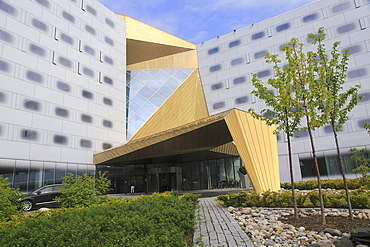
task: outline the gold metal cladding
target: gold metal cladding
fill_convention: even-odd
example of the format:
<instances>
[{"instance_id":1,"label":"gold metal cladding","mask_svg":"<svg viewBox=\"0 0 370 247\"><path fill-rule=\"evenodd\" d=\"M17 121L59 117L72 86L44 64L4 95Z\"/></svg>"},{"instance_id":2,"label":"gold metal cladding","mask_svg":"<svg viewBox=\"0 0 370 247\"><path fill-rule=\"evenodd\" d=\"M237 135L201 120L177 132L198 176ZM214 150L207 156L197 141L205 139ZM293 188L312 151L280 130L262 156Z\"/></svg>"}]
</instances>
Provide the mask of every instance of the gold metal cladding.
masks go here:
<instances>
[{"instance_id":1,"label":"gold metal cladding","mask_svg":"<svg viewBox=\"0 0 370 247\"><path fill-rule=\"evenodd\" d=\"M137 20L128 16L116 14L126 22L126 39L138 40L167 45L180 47L190 49L196 49L196 45L192 43L175 36L159 29Z\"/></svg>"},{"instance_id":2,"label":"gold metal cladding","mask_svg":"<svg viewBox=\"0 0 370 247\"><path fill-rule=\"evenodd\" d=\"M227 124L238 151L253 185L254 189L258 192L269 190L275 191L280 189L280 179L278 157L278 151L276 137L273 133L275 127L266 125L265 122L256 119L246 112L240 111L233 111L224 118Z\"/></svg>"},{"instance_id":3,"label":"gold metal cladding","mask_svg":"<svg viewBox=\"0 0 370 247\"><path fill-rule=\"evenodd\" d=\"M220 153L231 154L229 155L239 156L239 154L235 145L233 142L228 142L230 143L225 144L209 150L215 152Z\"/></svg>"},{"instance_id":4,"label":"gold metal cladding","mask_svg":"<svg viewBox=\"0 0 370 247\"><path fill-rule=\"evenodd\" d=\"M168 69L181 69L194 68L198 68L197 50L191 50L189 51L188 51L177 54L161 57L146 61L127 65L125 70L147 70Z\"/></svg>"},{"instance_id":5,"label":"gold metal cladding","mask_svg":"<svg viewBox=\"0 0 370 247\"><path fill-rule=\"evenodd\" d=\"M230 142L234 141L237 151L238 156L240 156L245 166L254 188L258 193L263 191L270 190L275 191L280 189L280 179L276 137L273 133L274 127L265 125L265 123L254 118L248 113L235 109L227 111L170 129L148 136L134 140L122 146L105 151L94 155L94 164L119 164L125 162L131 162L138 160L158 158L159 159L168 157L172 155L190 155L209 151L215 152L231 153Z\"/></svg>"},{"instance_id":6,"label":"gold metal cladding","mask_svg":"<svg viewBox=\"0 0 370 247\"><path fill-rule=\"evenodd\" d=\"M144 23L127 16L116 14L126 21L126 58L127 70L137 70L160 69L191 68L198 68L197 64L196 45ZM190 51L191 53L181 56L176 56L176 54L182 54ZM131 68L130 65L136 65Z\"/></svg>"},{"instance_id":7,"label":"gold metal cladding","mask_svg":"<svg viewBox=\"0 0 370 247\"><path fill-rule=\"evenodd\" d=\"M203 89L200 79L198 69L195 69L181 85L146 122L135 134L129 141L130 142L137 139L180 126L209 116L209 115L204 96Z\"/></svg>"},{"instance_id":8,"label":"gold metal cladding","mask_svg":"<svg viewBox=\"0 0 370 247\"><path fill-rule=\"evenodd\" d=\"M224 117L229 111L227 111L186 124L181 126L156 133L155 134L131 141L124 145L114 148L105 151L94 155L94 164L99 164L116 159L122 158L126 160L128 159L123 156L133 155L132 159L139 159L157 157L160 155L169 155L181 153L185 153L192 151L208 150L230 142L232 141L228 131L223 135L214 135L215 132L220 133L214 129L208 134L214 138L205 138L204 133L206 132L194 132L197 130L207 130L202 127L209 126L218 122L222 121ZM190 132L193 132L188 141L180 140L176 140L180 142L178 144L172 143L165 147L157 145L161 143ZM213 144L207 143L206 147L199 145L204 141L208 142L213 141ZM144 150L144 152L137 155L133 154L134 152ZM168 152L169 147L174 147L173 152ZM220 141L223 137L226 140ZM219 128L223 125L217 125ZM185 146L180 148L181 144Z\"/></svg>"}]
</instances>

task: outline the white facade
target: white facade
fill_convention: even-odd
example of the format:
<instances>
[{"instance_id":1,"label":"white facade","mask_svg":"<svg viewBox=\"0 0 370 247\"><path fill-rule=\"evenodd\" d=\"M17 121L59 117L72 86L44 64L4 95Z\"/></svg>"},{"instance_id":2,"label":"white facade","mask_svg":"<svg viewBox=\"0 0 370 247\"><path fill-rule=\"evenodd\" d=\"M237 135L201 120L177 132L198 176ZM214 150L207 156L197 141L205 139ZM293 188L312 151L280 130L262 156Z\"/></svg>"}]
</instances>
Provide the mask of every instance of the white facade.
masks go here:
<instances>
[{"instance_id":1,"label":"white facade","mask_svg":"<svg viewBox=\"0 0 370 247\"><path fill-rule=\"evenodd\" d=\"M125 22L96 0L0 0L0 171L11 174L13 168L17 171L9 178L17 189L28 190L43 184L59 182L60 175L66 172L94 172L93 154L123 143L126 139L126 128L125 124L126 52Z\"/></svg>"},{"instance_id":2,"label":"white facade","mask_svg":"<svg viewBox=\"0 0 370 247\"><path fill-rule=\"evenodd\" d=\"M199 67L208 108L211 115L232 108L247 110L252 107L258 112L265 107L264 102L250 93L255 89L251 83L251 73L259 73L261 79L267 79L273 75L272 66L263 61L265 53L278 54L283 60L284 54L281 49L293 37L298 38L302 43L307 44L307 50L314 48L307 37L307 33L316 33L319 27L324 27L327 34L326 46L329 50L333 42L341 41L341 49L352 49L346 86L361 85L360 93L365 96L350 114L350 120L344 125L344 131L338 135L342 151L348 155L348 149L353 147L362 148L370 144L370 137L361 125L365 121L370 122L370 1L364 0L350 0L344 1L336 0L326 1L322 0L292 11L213 39L198 45L198 51ZM323 179L339 177L338 171L331 171L331 166L338 166L333 156L336 154L333 136L330 128L325 126L314 132L317 154L325 164ZM301 167L311 155L311 147L307 133L297 133L292 142L293 150L294 173L296 181L314 178L301 171ZM282 135L278 137L281 182L290 181L287 154L287 144L285 139Z\"/></svg>"}]
</instances>

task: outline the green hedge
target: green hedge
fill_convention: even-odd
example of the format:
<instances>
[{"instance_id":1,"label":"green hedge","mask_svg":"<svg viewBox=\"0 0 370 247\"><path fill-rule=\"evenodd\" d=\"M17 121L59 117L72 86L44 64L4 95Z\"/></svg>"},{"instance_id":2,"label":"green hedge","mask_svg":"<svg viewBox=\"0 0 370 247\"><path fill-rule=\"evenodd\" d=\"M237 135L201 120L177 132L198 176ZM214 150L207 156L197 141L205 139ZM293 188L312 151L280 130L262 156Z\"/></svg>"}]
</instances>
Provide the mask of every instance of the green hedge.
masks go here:
<instances>
[{"instance_id":1,"label":"green hedge","mask_svg":"<svg viewBox=\"0 0 370 247\"><path fill-rule=\"evenodd\" d=\"M321 184L323 189L338 189L336 190L344 189L344 184L342 179L337 179L335 180L321 180ZM352 190L361 188L363 186L368 186L370 183L370 179L363 180L365 179L363 178L358 178L354 179L347 179L348 188ZM304 190L312 190L318 188L317 180L310 180L306 181L302 181L296 182L294 183L295 187L295 189ZM291 183L281 183L281 187L285 189L291 189Z\"/></svg>"},{"instance_id":2,"label":"green hedge","mask_svg":"<svg viewBox=\"0 0 370 247\"><path fill-rule=\"evenodd\" d=\"M105 203L87 208L69 209L58 209L27 214L21 217L15 217L9 222L0 224L0 246L96 246L187 246L184 238L193 234L195 221L194 212L198 195L177 196L170 193L164 193L151 196L144 196L137 199L107 199Z\"/></svg>"},{"instance_id":3,"label":"green hedge","mask_svg":"<svg viewBox=\"0 0 370 247\"><path fill-rule=\"evenodd\" d=\"M283 207L292 207L293 205L291 191L275 192L268 191L259 194L254 191L246 191L240 190L239 193L230 193L227 195L221 195L216 198L225 206L242 207L276 207L280 208ZM344 189L337 191L331 191L330 194L324 191L323 192L323 196L325 207L343 208L347 207L346 197ZM370 190L358 189L350 192L351 202L353 208L370 208ZM307 193L301 192L296 192L297 207L315 207L319 206L319 195L317 190L314 190Z\"/></svg>"}]
</instances>

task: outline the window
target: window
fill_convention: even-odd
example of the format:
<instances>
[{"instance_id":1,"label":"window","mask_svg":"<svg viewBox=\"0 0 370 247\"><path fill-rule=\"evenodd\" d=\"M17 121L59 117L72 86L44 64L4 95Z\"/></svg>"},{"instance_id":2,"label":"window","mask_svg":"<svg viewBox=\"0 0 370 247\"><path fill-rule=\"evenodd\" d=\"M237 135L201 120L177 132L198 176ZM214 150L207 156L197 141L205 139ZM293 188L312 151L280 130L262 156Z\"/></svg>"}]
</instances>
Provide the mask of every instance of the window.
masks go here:
<instances>
[{"instance_id":1,"label":"window","mask_svg":"<svg viewBox=\"0 0 370 247\"><path fill-rule=\"evenodd\" d=\"M324 133L329 134L333 133L333 129L331 125L326 125L323 127Z\"/></svg>"},{"instance_id":2,"label":"window","mask_svg":"<svg viewBox=\"0 0 370 247\"><path fill-rule=\"evenodd\" d=\"M112 106L113 104L112 100L108 98L104 97L103 99L103 103L106 105Z\"/></svg>"},{"instance_id":3,"label":"window","mask_svg":"<svg viewBox=\"0 0 370 247\"><path fill-rule=\"evenodd\" d=\"M241 44L241 40L236 40L229 43L229 48L232 48L240 45Z\"/></svg>"},{"instance_id":4,"label":"window","mask_svg":"<svg viewBox=\"0 0 370 247\"><path fill-rule=\"evenodd\" d=\"M242 57L230 61L231 66L235 66L241 64L245 63L244 62L244 58Z\"/></svg>"},{"instance_id":5,"label":"window","mask_svg":"<svg viewBox=\"0 0 370 247\"><path fill-rule=\"evenodd\" d=\"M84 148L91 148L92 146L92 142L90 140L82 139L80 141L80 146Z\"/></svg>"},{"instance_id":6,"label":"window","mask_svg":"<svg viewBox=\"0 0 370 247\"><path fill-rule=\"evenodd\" d=\"M50 3L46 0L35 0L36 2L45 7L48 8L50 7Z\"/></svg>"},{"instance_id":7,"label":"window","mask_svg":"<svg viewBox=\"0 0 370 247\"><path fill-rule=\"evenodd\" d=\"M257 72L258 74L258 78L262 78L267 77L271 75L271 71L269 70L265 70Z\"/></svg>"},{"instance_id":8,"label":"window","mask_svg":"<svg viewBox=\"0 0 370 247\"><path fill-rule=\"evenodd\" d=\"M364 119L360 120L357 122L358 126L360 129L364 129L365 128L361 125L365 122L368 123L370 123L370 119L368 118L369 119Z\"/></svg>"},{"instance_id":9,"label":"window","mask_svg":"<svg viewBox=\"0 0 370 247\"><path fill-rule=\"evenodd\" d=\"M103 143L102 146L103 150L106 150L111 148L113 146L111 144L107 143Z\"/></svg>"},{"instance_id":10,"label":"window","mask_svg":"<svg viewBox=\"0 0 370 247\"><path fill-rule=\"evenodd\" d=\"M72 66L72 61L66 58L60 56L58 59L59 64L69 68L73 67Z\"/></svg>"},{"instance_id":11,"label":"window","mask_svg":"<svg viewBox=\"0 0 370 247\"><path fill-rule=\"evenodd\" d=\"M82 114L81 117L81 121L87 123L92 123L92 117L88 115L84 114Z\"/></svg>"},{"instance_id":12,"label":"window","mask_svg":"<svg viewBox=\"0 0 370 247\"><path fill-rule=\"evenodd\" d=\"M306 131L299 131L294 133L294 137L299 138L307 137L308 136L308 132Z\"/></svg>"},{"instance_id":13,"label":"window","mask_svg":"<svg viewBox=\"0 0 370 247\"><path fill-rule=\"evenodd\" d=\"M3 1L0 1L0 10L1 10L9 14L14 15L15 15L16 9L12 6L8 4Z\"/></svg>"},{"instance_id":14,"label":"window","mask_svg":"<svg viewBox=\"0 0 370 247\"><path fill-rule=\"evenodd\" d=\"M75 19L74 16L73 16L65 11L62 11L62 17L68 21L72 23L75 23Z\"/></svg>"},{"instance_id":15,"label":"window","mask_svg":"<svg viewBox=\"0 0 370 247\"><path fill-rule=\"evenodd\" d=\"M264 58L266 54L268 51L266 50L262 50L264 51L261 51L254 53L254 58L257 59Z\"/></svg>"},{"instance_id":16,"label":"window","mask_svg":"<svg viewBox=\"0 0 370 247\"><path fill-rule=\"evenodd\" d=\"M93 94L91 92L84 90L82 92L82 96L85 98L89 99L93 99Z\"/></svg>"},{"instance_id":17,"label":"window","mask_svg":"<svg viewBox=\"0 0 370 247\"><path fill-rule=\"evenodd\" d=\"M4 71L5 72L9 71L9 64L4 61L0 60L0 71Z\"/></svg>"},{"instance_id":18,"label":"window","mask_svg":"<svg viewBox=\"0 0 370 247\"><path fill-rule=\"evenodd\" d=\"M367 92L360 94L364 96L363 97L360 101L360 103L362 103L370 101L370 92Z\"/></svg>"},{"instance_id":19,"label":"window","mask_svg":"<svg viewBox=\"0 0 370 247\"><path fill-rule=\"evenodd\" d=\"M236 78L233 79L233 84L236 85L243 83L247 82L246 81L246 77L244 76Z\"/></svg>"},{"instance_id":20,"label":"window","mask_svg":"<svg viewBox=\"0 0 370 247\"><path fill-rule=\"evenodd\" d=\"M57 87L59 90L68 92L70 91L70 87L69 84L59 81L57 83Z\"/></svg>"},{"instance_id":21,"label":"window","mask_svg":"<svg viewBox=\"0 0 370 247\"><path fill-rule=\"evenodd\" d=\"M113 79L109 78L111 77L105 76L104 75L103 80L104 82L110 85L113 85Z\"/></svg>"},{"instance_id":22,"label":"window","mask_svg":"<svg viewBox=\"0 0 370 247\"><path fill-rule=\"evenodd\" d=\"M5 31L0 29L0 40L10 43L14 40L13 39L12 35Z\"/></svg>"},{"instance_id":23,"label":"window","mask_svg":"<svg viewBox=\"0 0 370 247\"><path fill-rule=\"evenodd\" d=\"M67 142L67 138L66 136L58 135L54 135L54 143L59 144L66 144Z\"/></svg>"},{"instance_id":24,"label":"window","mask_svg":"<svg viewBox=\"0 0 370 247\"><path fill-rule=\"evenodd\" d=\"M30 81L41 82L43 81L43 78L41 74L31 71L27 71L26 75L27 79L32 80Z\"/></svg>"},{"instance_id":25,"label":"window","mask_svg":"<svg viewBox=\"0 0 370 247\"><path fill-rule=\"evenodd\" d=\"M95 50L92 48L86 45L84 45L84 51L89 54L93 56L95 56Z\"/></svg>"},{"instance_id":26,"label":"window","mask_svg":"<svg viewBox=\"0 0 370 247\"><path fill-rule=\"evenodd\" d=\"M71 45L75 44L74 43L74 41L72 37L67 35L63 33L61 33L61 37L60 35L61 40Z\"/></svg>"},{"instance_id":27,"label":"window","mask_svg":"<svg viewBox=\"0 0 370 247\"><path fill-rule=\"evenodd\" d=\"M68 117L69 113L68 115L68 110L62 108L56 107L55 109L55 113L57 116L64 117Z\"/></svg>"},{"instance_id":28,"label":"window","mask_svg":"<svg viewBox=\"0 0 370 247\"><path fill-rule=\"evenodd\" d=\"M352 55L353 54L354 54L358 53L362 51L362 49L361 45L355 45L342 49L342 51L345 50L350 50L348 53Z\"/></svg>"},{"instance_id":29,"label":"window","mask_svg":"<svg viewBox=\"0 0 370 247\"><path fill-rule=\"evenodd\" d=\"M84 74L90 77L94 77L94 71L93 70L86 67L84 67L82 71L83 73Z\"/></svg>"},{"instance_id":30,"label":"window","mask_svg":"<svg viewBox=\"0 0 370 247\"><path fill-rule=\"evenodd\" d=\"M316 13L314 13L303 17L302 19L303 23L307 23L315 20L318 19L319 15Z\"/></svg>"},{"instance_id":31,"label":"window","mask_svg":"<svg viewBox=\"0 0 370 247\"><path fill-rule=\"evenodd\" d=\"M25 108L31 110L38 111L40 108L40 103L36 102L38 101L29 100L25 100L23 105L24 105Z\"/></svg>"},{"instance_id":32,"label":"window","mask_svg":"<svg viewBox=\"0 0 370 247\"><path fill-rule=\"evenodd\" d=\"M212 55L219 52L219 47L216 47L208 50L208 55Z\"/></svg>"},{"instance_id":33,"label":"window","mask_svg":"<svg viewBox=\"0 0 370 247\"><path fill-rule=\"evenodd\" d=\"M341 34L352 31L353 30L357 27L356 26L354 23L350 23L339 27L336 29L338 34Z\"/></svg>"},{"instance_id":34,"label":"window","mask_svg":"<svg viewBox=\"0 0 370 247\"><path fill-rule=\"evenodd\" d=\"M21 136L23 139L32 140L34 141L37 140L37 132L33 130L27 130L25 129L21 131Z\"/></svg>"},{"instance_id":35,"label":"window","mask_svg":"<svg viewBox=\"0 0 370 247\"><path fill-rule=\"evenodd\" d=\"M221 101L223 102L218 102L213 104L213 109L219 109L225 107L225 102Z\"/></svg>"},{"instance_id":36,"label":"window","mask_svg":"<svg viewBox=\"0 0 370 247\"><path fill-rule=\"evenodd\" d=\"M114 63L113 59L107 56L104 56L104 61L109 64L113 65Z\"/></svg>"},{"instance_id":37,"label":"window","mask_svg":"<svg viewBox=\"0 0 370 247\"><path fill-rule=\"evenodd\" d=\"M219 64L217 65L211 66L209 69L209 70L211 73L214 72L221 70L221 65Z\"/></svg>"},{"instance_id":38,"label":"window","mask_svg":"<svg viewBox=\"0 0 370 247\"><path fill-rule=\"evenodd\" d=\"M249 99L248 96L241 96L243 97L239 97L235 99L235 104L240 104L247 103Z\"/></svg>"},{"instance_id":39,"label":"window","mask_svg":"<svg viewBox=\"0 0 370 247\"><path fill-rule=\"evenodd\" d=\"M221 82L211 85L211 90L217 90L222 89L224 84L222 83L224 82Z\"/></svg>"},{"instance_id":40,"label":"window","mask_svg":"<svg viewBox=\"0 0 370 247\"><path fill-rule=\"evenodd\" d=\"M291 25L290 23L286 23L276 26L276 32L279 32L289 29Z\"/></svg>"},{"instance_id":41,"label":"window","mask_svg":"<svg viewBox=\"0 0 370 247\"><path fill-rule=\"evenodd\" d=\"M97 11L95 9L88 5L86 5L86 8L87 12L88 12L93 15L96 16L97 15Z\"/></svg>"},{"instance_id":42,"label":"window","mask_svg":"<svg viewBox=\"0 0 370 247\"><path fill-rule=\"evenodd\" d=\"M281 44L279 47L279 50L282 51L283 51L283 48L289 43L283 43L285 44Z\"/></svg>"},{"instance_id":43,"label":"window","mask_svg":"<svg viewBox=\"0 0 370 247\"><path fill-rule=\"evenodd\" d=\"M105 127L112 128L112 122L108 120L103 120L103 126Z\"/></svg>"},{"instance_id":44,"label":"window","mask_svg":"<svg viewBox=\"0 0 370 247\"><path fill-rule=\"evenodd\" d=\"M264 37L265 36L265 32L263 31L256 33L251 35L251 39L254 40L260 39Z\"/></svg>"},{"instance_id":45,"label":"window","mask_svg":"<svg viewBox=\"0 0 370 247\"><path fill-rule=\"evenodd\" d=\"M352 5L348 2L343 2L345 3L342 3L332 7L332 13L336 13L349 9L351 6Z\"/></svg>"},{"instance_id":46,"label":"window","mask_svg":"<svg viewBox=\"0 0 370 247\"><path fill-rule=\"evenodd\" d=\"M0 100L1 104L3 102L5 102L6 97L4 93L2 92L0 92Z\"/></svg>"},{"instance_id":47,"label":"window","mask_svg":"<svg viewBox=\"0 0 370 247\"><path fill-rule=\"evenodd\" d=\"M85 30L89 33L93 35L96 35L96 30L90 26L89 25L85 25Z\"/></svg>"},{"instance_id":48,"label":"window","mask_svg":"<svg viewBox=\"0 0 370 247\"><path fill-rule=\"evenodd\" d=\"M107 18L105 18L105 20L106 24L112 27L113 29L115 26L114 22Z\"/></svg>"},{"instance_id":49,"label":"window","mask_svg":"<svg viewBox=\"0 0 370 247\"><path fill-rule=\"evenodd\" d=\"M114 46L114 41L108 37L106 36L105 35L105 39L104 39L106 43L112 46Z\"/></svg>"},{"instance_id":50,"label":"window","mask_svg":"<svg viewBox=\"0 0 370 247\"><path fill-rule=\"evenodd\" d=\"M352 79L362 77L366 75L367 75L367 70L364 68L359 68L361 69L356 69L349 71L348 71L347 75L348 79Z\"/></svg>"},{"instance_id":51,"label":"window","mask_svg":"<svg viewBox=\"0 0 370 247\"><path fill-rule=\"evenodd\" d=\"M47 25L45 23L34 18L32 20L32 25L36 28L42 31L45 31L45 33L48 29Z\"/></svg>"}]
</instances>

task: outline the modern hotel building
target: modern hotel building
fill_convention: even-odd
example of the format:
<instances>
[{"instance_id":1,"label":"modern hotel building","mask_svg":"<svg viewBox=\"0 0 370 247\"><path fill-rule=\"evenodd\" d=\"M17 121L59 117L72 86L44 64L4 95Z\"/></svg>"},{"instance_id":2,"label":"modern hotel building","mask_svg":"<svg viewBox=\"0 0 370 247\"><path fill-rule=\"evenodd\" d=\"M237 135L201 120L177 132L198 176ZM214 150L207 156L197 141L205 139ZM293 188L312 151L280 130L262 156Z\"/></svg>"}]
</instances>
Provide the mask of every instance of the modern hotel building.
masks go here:
<instances>
[{"instance_id":1,"label":"modern hotel building","mask_svg":"<svg viewBox=\"0 0 370 247\"><path fill-rule=\"evenodd\" d=\"M352 112L339 137L348 177L356 177L352 170L356 165L349 158L348 148L364 148L369 144L370 138L361 124L365 121L370 122L370 0L322 0L292 11L244 28L196 45L129 17L114 13L96 0L0 0L0 174L8 178L14 188L29 191L46 184L59 183L67 173L82 174L95 174L96 170L107 171L113 183L113 193L128 192L128 184L134 180L137 192L152 192L172 189L181 190L207 189L239 185L239 167L244 165L254 188L258 191L279 189L279 181L289 181L286 140L285 135L272 135L273 129L245 112L252 107L258 111L264 108L264 102L252 95L251 74L257 72L263 81L275 75L271 66L263 61L266 52L283 56L282 48L294 36L307 45L306 50L313 48L306 34L316 32L319 27L325 27L328 37L326 42L329 48L334 41L341 41L340 49L351 49L351 54L345 87L361 85L360 93L365 96ZM340 176L332 132L329 125L314 131L321 172L324 178L335 178ZM307 180L315 177L307 133L298 131L293 139L294 176L296 180Z\"/></svg>"}]
</instances>

